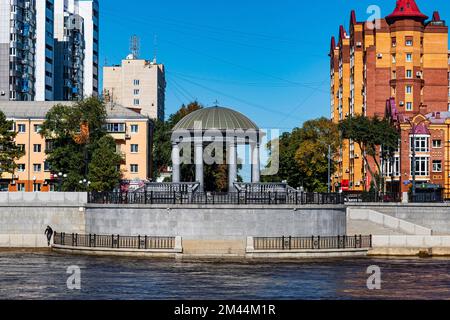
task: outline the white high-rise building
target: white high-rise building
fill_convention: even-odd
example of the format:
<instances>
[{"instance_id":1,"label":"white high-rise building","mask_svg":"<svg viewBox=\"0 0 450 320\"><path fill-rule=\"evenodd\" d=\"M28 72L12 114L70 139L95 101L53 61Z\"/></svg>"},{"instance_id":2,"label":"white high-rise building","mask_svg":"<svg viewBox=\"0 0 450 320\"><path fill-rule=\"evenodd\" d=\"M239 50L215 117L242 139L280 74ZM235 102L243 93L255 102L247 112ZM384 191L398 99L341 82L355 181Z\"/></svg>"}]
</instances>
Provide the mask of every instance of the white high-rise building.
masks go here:
<instances>
[{"instance_id":1,"label":"white high-rise building","mask_svg":"<svg viewBox=\"0 0 450 320\"><path fill-rule=\"evenodd\" d=\"M98 0L79 0L79 15L83 18L84 22L85 55L84 56L84 96L98 96L99 90L99 4Z\"/></svg>"},{"instance_id":2,"label":"white high-rise building","mask_svg":"<svg viewBox=\"0 0 450 320\"><path fill-rule=\"evenodd\" d=\"M25 101L35 100L35 61L36 43L35 39L36 35L36 8L34 0L0 0L0 100Z\"/></svg>"},{"instance_id":3,"label":"white high-rise building","mask_svg":"<svg viewBox=\"0 0 450 320\"><path fill-rule=\"evenodd\" d=\"M55 88L54 83L54 68L55 56L54 33L54 0L36 1L36 54L35 58L36 66L35 75L36 79L35 88L36 93L35 98L36 101L50 101L54 100L54 92Z\"/></svg>"},{"instance_id":4,"label":"white high-rise building","mask_svg":"<svg viewBox=\"0 0 450 320\"><path fill-rule=\"evenodd\" d=\"M98 96L99 25L99 0L0 0L0 100L35 101L56 100L78 100L88 96Z\"/></svg>"}]
</instances>

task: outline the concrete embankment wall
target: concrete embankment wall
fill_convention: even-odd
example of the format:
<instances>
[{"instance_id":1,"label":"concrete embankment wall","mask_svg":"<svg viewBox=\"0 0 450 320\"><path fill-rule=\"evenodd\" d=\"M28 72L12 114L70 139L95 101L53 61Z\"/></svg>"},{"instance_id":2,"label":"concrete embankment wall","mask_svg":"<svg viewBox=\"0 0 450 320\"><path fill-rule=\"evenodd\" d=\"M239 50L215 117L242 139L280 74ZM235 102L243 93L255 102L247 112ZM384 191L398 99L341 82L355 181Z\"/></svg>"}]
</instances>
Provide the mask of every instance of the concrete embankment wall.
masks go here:
<instances>
[{"instance_id":1,"label":"concrete embankment wall","mask_svg":"<svg viewBox=\"0 0 450 320\"><path fill-rule=\"evenodd\" d=\"M87 195L84 193L30 193L19 192L15 193L0 193L0 248L40 248L47 247L47 243L44 232L48 224L56 231L61 231L79 233L85 233L86 229L85 218L84 205L87 201Z\"/></svg>"},{"instance_id":2,"label":"concrete embankment wall","mask_svg":"<svg viewBox=\"0 0 450 320\"><path fill-rule=\"evenodd\" d=\"M442 204L392 204L388 203L382 204L358 204L349 204L349 209L368 210L372 210L424 227L432 230L433 235L450 235L450 203Z\"/></svg>"},{"instance_id":3,"label":"concrete embankment wall","mask_svg":"<svg viewBox=\"0 0 450 320\"><path fill-rule=\"evenodd\" d=\"M86 233L162 236L181 236L183 243L183 253L193 255L204 255L209 253L245 256L246 241L247 237L315 236L342 235L346 233L346 211L344 206L302 206L297 209L291 206L267 206L217 205L213 206L191 205L123 205L119 206L109 205L86 205Z\"/></svg>"}]
</instances>

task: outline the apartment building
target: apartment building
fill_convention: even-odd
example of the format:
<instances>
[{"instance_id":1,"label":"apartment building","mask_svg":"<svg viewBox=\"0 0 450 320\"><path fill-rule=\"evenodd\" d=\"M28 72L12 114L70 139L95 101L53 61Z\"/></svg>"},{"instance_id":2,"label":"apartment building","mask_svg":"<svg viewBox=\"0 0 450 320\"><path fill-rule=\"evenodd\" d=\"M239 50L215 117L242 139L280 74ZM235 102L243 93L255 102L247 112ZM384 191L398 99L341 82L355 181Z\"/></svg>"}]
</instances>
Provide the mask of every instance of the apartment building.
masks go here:
<instances>
[{"instance_id":1,"label":"apartment building","mask_svg":"<svg viewBox=\"0 0 450 320\"><path fill-rule=\"evenodd\" d=\"M111 66L107 66L103 68L103 90L105 98L131 109L135 110L152 119L164 120L165 100L165 90L166 86L164 65L158 64L154 61L139 59L131 53L126 59L122 60L121 65Z\"/></svg>"},{"instance_id":2,"label":"apartment building","mask_svg":"<svg viewBox=\"0 0 450 320\"><path fill-rule=\"evenodd\" d=\"M17 131L16 144L20 145L25 151L25 155L17 161L18 167L14 174L0 174L0 191L40 191L44 192L57 190L59 180L46 161L46 150L52 145L40 135L40 129L47 113L57 102L0 102L0 109L6 116L8 120L15 121L12 129ZM121 166L124 181L147 181L151 176L151 150L153 123L148 118L128 109L116 104L108 104L107 109L107 131L116 141L117 151L123 155L124 160ZM72 102L59 102L66 105Z\"/></svg>"},{"instance_id":3,"label":"apartment building","mask_svg":"<svg viewBox=\"0 0 450 320\"><path fill-rule=\"evenodd\" d=\"M371 22L358 22L355 11L351 11L349 31L347 32L344 26L340 26L338 39L332 38L330 52L331 86L331 117L335 124L347 117L361 114L371 117L384 117L386 112L386 99L394 98L399 113L411 118L419 114L447 111L449 107L449 73L448 28L438 12L434 12L431 19L422 13L414 0L398 0L393 13L382 19ZM361 191L369 188L372 181L366 166L373 166L373 163L364 163L361 149L351 141L343 141L339 156L337 170L332 180L335 190L349 191Z\"/></svg>"}]
</instances>

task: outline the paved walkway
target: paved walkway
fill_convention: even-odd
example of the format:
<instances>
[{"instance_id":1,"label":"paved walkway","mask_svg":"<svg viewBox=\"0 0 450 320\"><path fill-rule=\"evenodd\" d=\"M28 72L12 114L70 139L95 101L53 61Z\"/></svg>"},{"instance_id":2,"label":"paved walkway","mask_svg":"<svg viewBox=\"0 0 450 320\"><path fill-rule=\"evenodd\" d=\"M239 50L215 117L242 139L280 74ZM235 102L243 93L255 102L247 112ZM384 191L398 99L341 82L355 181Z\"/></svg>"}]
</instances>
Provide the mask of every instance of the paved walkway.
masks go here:
<instances>
[{"instance_id":1,"label":"paved walkway","mask_svg":"<svg viewBox=\"0 0 450 320\"><path fill-rule=\"evenodd\" d=\"M347 235L361 235L359 234L366 235L405 235L407 234L402 232L384 227L381 225L365 220L347 220Z\"/></svg>"}]
</instances>

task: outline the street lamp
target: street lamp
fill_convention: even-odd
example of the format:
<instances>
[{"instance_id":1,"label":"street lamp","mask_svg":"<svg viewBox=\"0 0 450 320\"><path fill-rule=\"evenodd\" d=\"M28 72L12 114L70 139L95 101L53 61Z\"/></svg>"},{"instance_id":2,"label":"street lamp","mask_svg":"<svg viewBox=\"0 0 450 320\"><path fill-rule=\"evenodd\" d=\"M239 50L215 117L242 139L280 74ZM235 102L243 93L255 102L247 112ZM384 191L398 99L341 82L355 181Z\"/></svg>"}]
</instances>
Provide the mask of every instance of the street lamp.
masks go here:
<instances>
[{"instance_id":1,"label":"street lamp","mask_svg":"<svg viewBox=\"0 0 450 320\"><path fill-rule=\"evenodd\" d=\"M62 182L63 178L65 179L67 178L67 174L65 174L61 172L57 173L59 174L55 174L52 176L56 179L58 179L58 184L59 192L62 192Z\"/></svg>"},{"instance_id":2,"label":"street lamp","mask_svg":"<svg viewBox=\"0 0 450 320\"><path fill-rule=\"evenodd\" d=\"M79 181L80 186L84 187L86 189L91 185L91 181L87 180L88 179L84 179Z\"/></svg>"}]
</instances>

